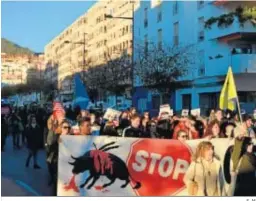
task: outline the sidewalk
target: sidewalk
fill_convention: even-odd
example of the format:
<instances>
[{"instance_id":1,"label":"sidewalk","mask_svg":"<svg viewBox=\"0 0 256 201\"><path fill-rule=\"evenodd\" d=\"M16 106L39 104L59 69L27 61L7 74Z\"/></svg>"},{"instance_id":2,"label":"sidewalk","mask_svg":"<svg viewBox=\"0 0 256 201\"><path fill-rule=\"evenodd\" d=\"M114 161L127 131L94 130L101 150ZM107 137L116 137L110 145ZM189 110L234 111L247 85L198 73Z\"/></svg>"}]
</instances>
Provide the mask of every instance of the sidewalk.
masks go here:
<instances>
[{"instance_id":1,"label":"sidewalk","mask_svg":"<svg viewBox=\"0 0 256 201\"><path fill-rule=\"evenodd\" d=\"M16 196L21 195L31 195L52 196L51 187L48 186L48 172L47 168L45 152L44 150L40 150L38 154L38 162L41 168L42 169L33 169L33 160L30 161L30 167L26 168L25 165L26 159L28 154L28 150L24 147L19 150L13 150L12 145L12 137L7 137L5 151L1 153L1 172L2 176L1 180L2 184L2 190L1 188L2 195ZM5 186L11 184L11 188L7 186ZM29 191L25 190L29 188Z\"/></svg>"},{"instance_id":2,"label":"sidewalk","mask_svg":"<svg viewBox=\"0 0 256 201\"><path fill-rule=\"evenodd\" d=\"M33 193L32 193L28 191L23 187L22 187L15 182L14 180L6 178L7 177L2 176L1 181L1 196L34 196Z\"/></svg>"}]
</instances>

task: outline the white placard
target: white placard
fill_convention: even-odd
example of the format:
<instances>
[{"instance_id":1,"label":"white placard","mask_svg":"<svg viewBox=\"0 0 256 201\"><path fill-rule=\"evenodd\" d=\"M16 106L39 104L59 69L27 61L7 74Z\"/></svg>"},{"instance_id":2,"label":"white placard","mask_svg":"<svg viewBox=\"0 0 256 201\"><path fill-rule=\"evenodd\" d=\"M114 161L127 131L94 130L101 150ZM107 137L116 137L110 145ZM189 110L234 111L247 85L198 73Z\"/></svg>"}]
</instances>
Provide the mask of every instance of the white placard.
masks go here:
<instances>
[{"instance_id":1,"label":"white placard","mask_svg":"<svg viewBox=\"0 0 256 201\"><path fill-rule=\"evenodd\" d=\"M112 118L112 119L116 119L120 117L121 113L120 111L112 109L113 108L108 108L106 112L105 113L103 118L108 120Z\"/></svg>"},{"instance_id":2,"label":"white placard","mask_svg":"<svg viewBox=\"0 0 256 201\"><path fill-rule=\"evenodd\" d=\"M183 109L182 112L182 114L180 114L184 117L187 117L189 113L189 110L187 109Z\"/></svg>"},{"instance_id":3,"label":"white placard","mask_svg":"<svg viewBox=\"0 0 256 201\"><path fill-rule=\"evenodd\" d=\"M161 105L160 108L159 112L159 116L161 116L162 113L169 113L167 114L171 115L171 109L169 104L163 104L165 105ZM173 116L173 112L172 110L172 114Z\"/></svg>"},{"instance_id":4,"label":"white placard","mask_svg":"<svg viewBox=\"0 0 256 201\"><path fill-rule=\"evenodd\" d=\"M191 115L196 116L200 116L200 108L195 109L191 110Z\"/></svg>"}]
</instances>

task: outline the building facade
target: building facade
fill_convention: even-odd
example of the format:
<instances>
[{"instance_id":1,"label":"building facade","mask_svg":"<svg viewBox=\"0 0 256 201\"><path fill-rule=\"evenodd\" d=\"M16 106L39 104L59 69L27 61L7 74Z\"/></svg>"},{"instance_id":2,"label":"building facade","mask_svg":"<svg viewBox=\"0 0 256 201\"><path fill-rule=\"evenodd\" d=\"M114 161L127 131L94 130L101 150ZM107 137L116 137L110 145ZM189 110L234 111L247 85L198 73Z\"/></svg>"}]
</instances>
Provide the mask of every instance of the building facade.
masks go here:
<instances>
[{"instance_id":1,"label":"building facade","mask_svg":"<svg viewBox=\"0 0 256 201\"><path fill-rule=\"evenodd\" d=\"M1 77L2 81L1 82L5 85L10 85L25 84L34 79L35 78L39 80L44 69L44 58L43 54L35 55L10 55L3 53L1 53L1 59L2 63L1 68Z\"/></svg>"},{"instance_id":2,"label":"building facade","mask_svg":"<svg viewBox=\"0 0 256 201\"><path fill-rule=\"evenodd\" d=\"M88 67L103 65L108 61L118 58L124 52L132 55L132 20L118 18L106 18L106 15L111 15L114 17L131 17L133 13L132 10L133 3L129 1L119 1L109 0L107 1L98 1L88 10L73 23L46 45L45 49L46 71L45 75L46 79L57 85L60 92L66 99L71 99L74 88L73 81L73 77L75 73L79 73L82 78Z\"/></svg>"},{"instance_id":3,"label":"building facade","mask_svg":"<svg viewBox=\"0 0 256 201\"><path fill-rule=\"evenodd\" d=\"M169 94L164 98L160 98L159 94L152 92L138 83L133 98L134 105L141 111L149 110L156 115L160 104L169 103L174 110L201 108L202 113L205 114L212 108L218 108L218 103L219 95L229 66L231 66L235 76L240 102L251 103L251 108L256 101L256 82L254 81L256 78L256 27L253 25L256 21L247 21L241 26L237 17L235 17L233 22L223 26L218 26L218 22L211 24L210 28L205 27L207 21L218 17L224 14L229 14L236 11L239 7L246 8L255 8L256 3L252 1L161 1L151 1L141 1L139 7L135 12L135 37L135 44L141 43L146 45L148 41L152 41L158 44L167 44L171 46L194 46L195 60L189 67L187 75L180 78L181 81L186 81L186 85L181 88L177 88L173 93ZM135 63L137 57L135 51Z\"/></svg>"}]
</instances>

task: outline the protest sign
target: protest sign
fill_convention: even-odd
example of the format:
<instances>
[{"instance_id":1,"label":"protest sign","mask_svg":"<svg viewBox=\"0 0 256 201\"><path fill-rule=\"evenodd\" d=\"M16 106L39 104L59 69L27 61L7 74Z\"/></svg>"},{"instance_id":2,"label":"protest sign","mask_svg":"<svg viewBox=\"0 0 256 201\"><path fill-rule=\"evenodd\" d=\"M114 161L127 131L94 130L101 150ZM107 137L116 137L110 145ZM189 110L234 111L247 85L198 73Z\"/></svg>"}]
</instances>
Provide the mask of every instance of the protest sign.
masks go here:
<instances>
[{"instance_id":1,"label":"protest sign","mask_svg":"<svg viewBox=\"0 0 256 201\"><path fill-rule=\"evenodd\" d=\"M255 120L256 118L256 110L254 110L254 114L253 115Z\"/></svg>"},{"instance_id":2,"label":"protest sign","mask_svg":"<svg viewBox=\"0 0 256 201\"><path fill-rule=\"evenodd\" d=\"M189 110L187 109L183 109L182 112L182 114L180 114L184 117L187 117L189 113Z\"/></svg>"},{"instance_id":3,"label":"protest sign","mask_svg":"<svg viewBox=\"0 0 256 201\"><path fill-rule=\"evenodd\" d=\"M144 139L130 138L121 138L102 136L92 137L94 136L70 136L61 136L61 142L59 146L58 177L58 196L187 196L188 192L183 181L184 176L191 161L191 156L195 151L198 144L206 139L190 140L185 144L177 140ZM232 144L228 139L214 139L210 141L216 147L215 152L219 159L223 167L225 176L225 189L228 189L228 183L226 182L227 174L230 174L229 169L230 158L227 158Z\"/></svg>"},{"instance_id":4,"label":"protest sign","mask_svg":"<svg viewBox=\"0 0 256 201\"><path fill-rule=\"evenodd\" d=\"M10 113L10 109L7 105L6 107L1 107L1 115L8 115Z\"/></svg>"},{"instance_id":5,"label":"protest sign","mask_svg":"<svg viewBox=\"0 0 256 201\"><path fill-rule=\"evenodd\" d=\"M57 119L61 118L65 116L65 111L61 103L57 101L54 101L53 104L53 116Z\"/></svg>"},{"instance_id":6,"label":"protest sign","mask_svg":"<svg viewBox=\"0 0 256 201\"><path fill-rule=\"evenodd\" d=\"M163 104L165 105L160 105L159 115L161 115L163 113L168 113L169 115L170 111L170 105L168 104Z\"/></svg>"},{"instance_id":7,"label":"protest sign","mask_svg":"<svg viewBox=\"0 0 256 201\"><path fill-rule=\"evenodd\" d=\"M107 113L105 113L103 118L108 120L112 119L113 120L119 118L121 114L121 112L113 109L112 108L108 108L106 112Z\"/></svg>"},{"instance_id":8,"label":"protest sign","mask_svg":"<svg viewBox=\"0 0 256 201\"><path fill-rule=\"evenodd\" d=\"M200 108L195 109L191 110L191 115L196 116L200 116Z\"/></svg>"}]
</instances>

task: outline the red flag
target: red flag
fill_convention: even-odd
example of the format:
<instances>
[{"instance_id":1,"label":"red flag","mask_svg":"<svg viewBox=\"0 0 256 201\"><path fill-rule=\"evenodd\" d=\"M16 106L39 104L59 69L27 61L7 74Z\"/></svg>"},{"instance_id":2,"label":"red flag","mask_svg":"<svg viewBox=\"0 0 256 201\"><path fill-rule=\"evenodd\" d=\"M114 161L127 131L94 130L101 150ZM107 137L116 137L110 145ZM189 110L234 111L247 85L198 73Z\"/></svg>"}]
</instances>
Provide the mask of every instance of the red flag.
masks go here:
<instances>
[{"instance_id":1,"label":"red flag","mask_svg":"<svg viewBox=\"0 0 256 201\"><path fill-rule=\"evenodd\" d=\"M61 117L65 116L65 111L61 103L56 101L53 103L53 114L54 118L59 119Z\"/></svg>"}]
</instances>

